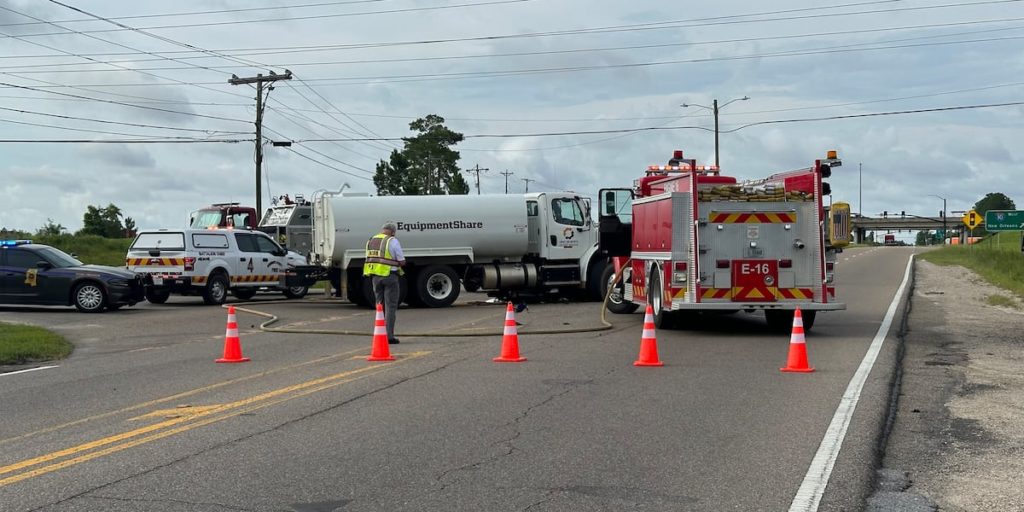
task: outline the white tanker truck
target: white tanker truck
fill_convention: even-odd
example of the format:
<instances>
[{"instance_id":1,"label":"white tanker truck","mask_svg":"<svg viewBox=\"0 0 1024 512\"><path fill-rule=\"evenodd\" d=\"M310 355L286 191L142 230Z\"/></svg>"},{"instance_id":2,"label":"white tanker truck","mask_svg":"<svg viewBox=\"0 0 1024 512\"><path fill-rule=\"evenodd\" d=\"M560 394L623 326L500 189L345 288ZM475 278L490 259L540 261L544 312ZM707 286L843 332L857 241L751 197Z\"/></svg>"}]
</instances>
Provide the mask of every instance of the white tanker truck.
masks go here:
<instances>
[{"instance_id":1,"label":"white tanker truck","mask_svg":"<svg viewBox=\"0 0 1024 512\"><path fill-rule=\"evenodd\" d=\"M336 290L345 289L350 301L367 306L374 304L372 288L362 274L366 243L387 220L394 221L407 263L402 289L402 302L425 307L444 307L452 304L460 294L460 282L468 291L484 291L503 298L555 295L603 298L610 268L607 258L597 251L597 231L590 217L589 201L571 193L532 193L521 195L375 196L339 192L319 194L313 198L312 241L308 257L312 268L299 269L299 275L309 279L330 279Z\"/></svg>"}]
</instances>

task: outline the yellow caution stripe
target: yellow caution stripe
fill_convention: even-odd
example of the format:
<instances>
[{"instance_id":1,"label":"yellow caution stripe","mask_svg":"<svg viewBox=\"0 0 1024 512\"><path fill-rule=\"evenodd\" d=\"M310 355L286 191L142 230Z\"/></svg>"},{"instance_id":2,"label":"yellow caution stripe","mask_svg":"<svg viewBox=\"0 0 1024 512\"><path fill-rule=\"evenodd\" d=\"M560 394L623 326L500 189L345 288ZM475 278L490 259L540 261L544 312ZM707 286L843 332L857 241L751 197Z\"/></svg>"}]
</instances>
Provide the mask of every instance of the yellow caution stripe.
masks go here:
<instances>
[{"instance_id":1,"label":"yellow caution stripe","mask_svg":"<svg viewBox=\"0 0 1024 512\"><path fill-rule=\"evenodd\" d=\"M794 299L814 299L814 293L812 289L808 288L779 288L777 291L777 296L779 300Z\"/></svg>"},{"instance_id":2,"label":"yellow caution stripe","mask_svg":"<svg viewBox=\"0 0 1024 512\"><path fill-rule=\"evenodd\" d=\"M713 212L709 213L709 222L720 224L729 224L733 223L748 224L794 223L795 223L798 215L794 212Z\"/></svg>"},{"instance_id":3,"label":"yellow caution stripe","mask_svg":"<svg viewBox=\"0 0 1024 512\"><path fill-rule=\"evenodd\" d=\"M722 289L716 288L706 288L702 290L701 295L702 299L727 299L731 298L731 289L726 288Z\"/></svg>"},{"instance_id":4,"label":"yellow caution stripe","mask_svg":"<svg viewBox=\"0 0 1024 512\"><path fill-rule=\"evenodd\" d=\"M269 282L275 282L280 280L281 275L246 275L242 276L231 276L231 282L234 283Z\"/></svg>"},{"instance_id":5,"label":"yellow caution stripe","mask_svg":"<svg viewBox=\"0 0 1024 512\"><path fill-rule=\"evenodd\" d=\"M146 258L126 258L126 266L179 266L184 265L184 258L154 258L148 257Z\"/></svg>"}]
</instances>

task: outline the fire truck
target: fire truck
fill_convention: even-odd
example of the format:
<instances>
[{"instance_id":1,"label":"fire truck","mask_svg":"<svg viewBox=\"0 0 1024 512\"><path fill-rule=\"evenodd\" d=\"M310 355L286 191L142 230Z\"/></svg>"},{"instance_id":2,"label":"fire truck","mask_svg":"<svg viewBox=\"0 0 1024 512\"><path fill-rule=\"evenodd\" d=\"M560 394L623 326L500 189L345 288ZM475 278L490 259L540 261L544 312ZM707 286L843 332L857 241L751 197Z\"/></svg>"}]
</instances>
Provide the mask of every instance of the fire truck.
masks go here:
<instances>
[{"instance_id":1,"label":"fire truck","mask_svg":"<svg viewBox=\"0 0 1024 512\"><path fill-rule=\"evenodd\" d=\"M721 174L716 166L700 166L677 150L667 165L649 166L631 189L602 189L599 194L599 248L613 259L615 272L606 283L611 289L607 308L615 313L631 313L641 305L650 304L656 327L674 327L686 321L698 321L694 312L763 311L769 325L775 330L789 330L795 309L801 308L805 329L812 327L818 311L845 310L845 304L836 301L833 277L836 254L851 241L849 204L837 202L828 206L822 201L832 192L825 180L841 163L834 150L807 168L773 174L763 179L741 181Z\"/></svg>"}]
</instances>

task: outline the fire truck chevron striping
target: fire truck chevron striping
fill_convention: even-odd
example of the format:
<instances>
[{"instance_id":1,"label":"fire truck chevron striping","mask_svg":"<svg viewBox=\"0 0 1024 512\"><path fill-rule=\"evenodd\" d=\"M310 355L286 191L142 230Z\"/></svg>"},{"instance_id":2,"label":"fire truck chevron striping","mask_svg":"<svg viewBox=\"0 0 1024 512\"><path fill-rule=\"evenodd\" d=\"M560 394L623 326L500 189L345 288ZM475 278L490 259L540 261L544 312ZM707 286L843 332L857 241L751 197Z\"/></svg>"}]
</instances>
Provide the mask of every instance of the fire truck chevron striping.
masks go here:
<instances>
[{"instance_id":1,"label":"fire truck chevron striping","mask_svg":"<svg viewBox=\"0 0 1024 512\"><path fill-rule=\"evenodd\" d=\"M794 223L798 220L795 212L758 212L754 213L732 212L716 212L712 211L709 216L709 221L713 223L731 224L734 223L750 223L748 224L761 223L767 224L774 223Z\"/></svg>"},{"instance_id":2,"label":"fire truck chevron striping","mask_svg":"<svg viewBox=\"0 0 1024 512\"><path fill-rule=\"evenodd\" d=\"M837 254L850 242L849 208L843 202L827 208L823 198L832 192L826 180L841 163L834 151L805 168L773 174L761 179L742 181L720 174L716 166L698 166L694 160L685 160L678 150L666 166L649 166L631 189L601 189L599 199L599 247L612 258L622 278L609 299L608 308L617 314L635 311L640 305L651 305L656 324L682 310L763 311L772 327L790 329L795 308L803 310L805 328L810 328L818 311L845 309L845 305L834 301L833 273Z\"/></svg>"},{"instance_id":3,"label":"fire truck chevron striping","mask_svg":"<svg viewBox=\"0 0 1024 512\"><path fill-rule=\"evenodd\" d=\"M126 266L179 266L184 265L184 258L126 258Z\"/></svg>"}]
</instances>

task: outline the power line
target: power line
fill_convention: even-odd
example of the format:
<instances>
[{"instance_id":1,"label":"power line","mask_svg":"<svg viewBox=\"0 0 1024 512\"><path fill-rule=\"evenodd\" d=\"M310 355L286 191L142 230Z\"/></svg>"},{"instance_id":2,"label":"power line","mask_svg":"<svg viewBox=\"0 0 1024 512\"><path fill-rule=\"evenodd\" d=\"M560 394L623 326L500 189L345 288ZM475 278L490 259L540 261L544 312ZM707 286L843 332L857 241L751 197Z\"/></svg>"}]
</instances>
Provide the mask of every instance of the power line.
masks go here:
<instances>
[{"instance_id":1,"label":"power line","mask_svg":"<svg viewBox=\"0 0 1024 512\"><path fill-rule=\"evenodd\" d=\"M0 107L1 110L19 113L36 115L71 120L76 120L99 123L138 127L191 132L195 132L211 134L237 134L242 135L250 133L248 132L213 130L184 128L176 127L135 123L113 121L91 118L63 115L4 107Z\"/></svg>"},{"instance_id":2,"label":"power line","mask_svg":"<svg viewBox=\"0 0 1024 512\"><path fill-rule=\"evenodd\" d=\"M322 162L308 156L297 151L293 147L288 147L284 148L303 158L311 161L320 165L334 170L341 173L349 175L356 178L365 180L372 181L372 179L364 176L357 175Z\"/></svg>"},{"instance_id":3,"label":"power line","mask_svg":"<svg viewBox=\"0 0 1024 512\"><path fill-rule=\"evenodd\" d=\"M66 143L83 144L87 143L106 144L171 144L194 143L229 143L252 142L252 139L204 139L186 140L170 139L166 140L156 139L0 139L0 143L15 143L19 144L32 143Z\"/></svg>"},{"instance_id":4,"label":"power line","mask_svg":"<svg viewBox=\"0 0 1024 512\"><path fill-rule=\"evenodd\" d=\"M275 23L287 21L295 21L377 15L453 9L530 2L535 0L491 0L493 1L437 6L420 7L351 13L343 13L302 16L265 18L261 19L198 23L163 25L140 27L141 30L157 30L164 29L209 27L244 24L269 23ZM83 34L119 32L125 29L103 29L82 31ZM26 37L38 37L58 35L65 35L65 33L48 33L23 34Z\"/></svg>"}]
</instances>

